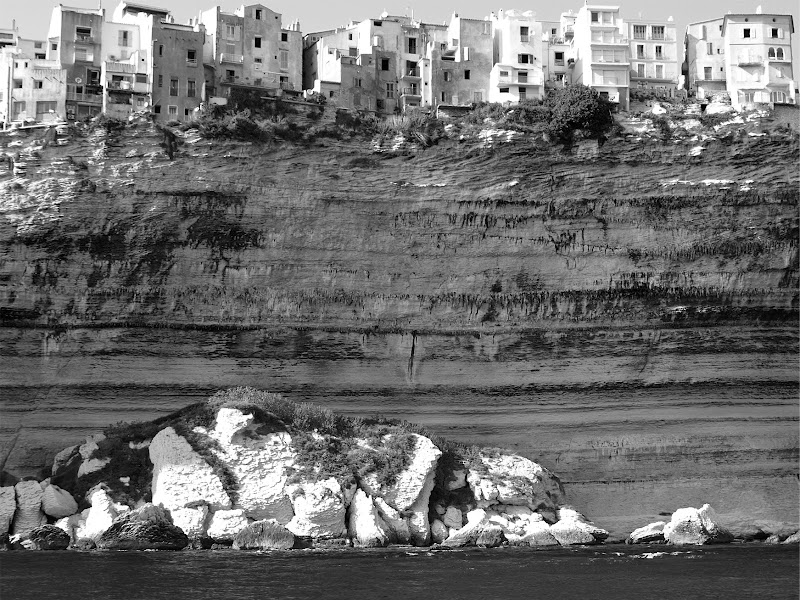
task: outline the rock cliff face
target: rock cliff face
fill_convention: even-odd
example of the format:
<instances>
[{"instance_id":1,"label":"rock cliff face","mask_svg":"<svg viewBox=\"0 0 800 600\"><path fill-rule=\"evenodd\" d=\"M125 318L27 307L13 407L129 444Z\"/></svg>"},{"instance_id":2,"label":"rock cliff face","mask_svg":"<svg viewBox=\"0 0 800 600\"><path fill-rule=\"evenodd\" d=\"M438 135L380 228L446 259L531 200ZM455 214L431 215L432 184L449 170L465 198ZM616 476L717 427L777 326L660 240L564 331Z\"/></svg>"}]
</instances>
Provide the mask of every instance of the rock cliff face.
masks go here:
<instances>
[{"instance_id":1,"label":"rock cliff face","mask_svg":"<svg viewBox=\"0 0 800 600\"><path fill-rule=\"evenodd\" d=\"M569 154L517 135L502 143L467 132L404 155L374 153L367 139L321 140L307 146L189 142L169 161L152 126L141 124L124 130L71 136L67 145L43 148L30 138L12 149L27 166L25 178L0 170L0 348L3 363L0 444L5 470L20 477L50 464L54 452L111 422L158 417L223 386L248 384L280 391L351 414L378 413L417 421L448 437L510 447L561 474L570 500L619 535L678 507L712 503L723 518L752 517L797 523L798 137L760 134L726 142L713 135L677 143L617 138L598 148L583 143Z\"/></svg>"}]
</instances>

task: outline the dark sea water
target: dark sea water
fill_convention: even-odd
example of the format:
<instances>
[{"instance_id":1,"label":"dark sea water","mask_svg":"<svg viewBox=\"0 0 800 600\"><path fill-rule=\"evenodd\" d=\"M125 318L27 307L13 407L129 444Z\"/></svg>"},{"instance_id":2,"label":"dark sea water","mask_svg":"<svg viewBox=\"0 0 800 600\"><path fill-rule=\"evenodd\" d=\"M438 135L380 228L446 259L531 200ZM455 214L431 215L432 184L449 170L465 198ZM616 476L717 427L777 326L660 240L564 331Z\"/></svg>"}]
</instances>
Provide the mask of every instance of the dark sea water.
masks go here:
<instances>
[{"instance_id":1,"label":"dark sea water","mask_svg":"<svg viewBox=\"0 0 800 600\"><path fill-rule=\"evenodd\" d=\"M5 600L30 599L107 599L146 600L186 598L219 600L323 598L357 600L406 598L443 600L490 599L574 599L611 598L619 600L719 598L762 599L798 599L798 547L752 545L679 548L660 545L630 547L617 545L587 548L465 550L431 552L419 549L307 551L256 553L229 551L143 552L7 552L0 554L0 599Z\"/></svg>"}]
</instances>

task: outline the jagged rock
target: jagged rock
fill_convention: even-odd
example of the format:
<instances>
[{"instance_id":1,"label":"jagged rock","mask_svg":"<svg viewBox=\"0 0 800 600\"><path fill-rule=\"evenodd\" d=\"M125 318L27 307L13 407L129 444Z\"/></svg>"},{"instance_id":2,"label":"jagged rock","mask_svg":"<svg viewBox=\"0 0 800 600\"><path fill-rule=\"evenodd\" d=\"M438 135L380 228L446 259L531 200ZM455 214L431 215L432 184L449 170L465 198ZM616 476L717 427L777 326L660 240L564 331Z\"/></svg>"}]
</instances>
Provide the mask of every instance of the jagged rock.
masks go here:
<instances>
[{"instance_id":1,"label":"jagged rock","mask_svg":"<svg viewBox=\"0 0 800 600\"><path fill-rule=\"evenodd\" d=\"M85 523L91 509L85 509L84 511L62 518L55 522L55 525L67 533L70 537L72 543L75 544L78 538L77 535L77 531L85 528ZM83 538L87 540L91 538Z\"/></svg>"},{"instance_id":2,"label":"jagged rock","mask_svg":"<svg viewBox=\"0 0 800 600\"><path fill-rule=\"evenodd\" d=\"M73 548L80 550L94 550L97 546L95 541L89 538L78 538L73 544Z\"/></svg>"},{"instance_id":3,"label":"jagged rock","mask_svg":"<svg viewBox=\"0 0 800 600\"><path fill-rule=\"evenodd\" d=\"M448 506L442 521L448 528L457 530L461 528L463 524L463 514L461 510L454 506Z\"/></svg>"},{"instance_id":4,"label":"jagged rock","mask_svg":"<svg viewBox=\"0 0 800 600\"><path fill-rule=\"evenodd\" d=\"M447 538L449 534L447 526L439 519L436 519L431 522L431 536L433 544L442 544Z\"/></svg>"},{"instance_id":5,"label":"jagged rock","mask_svg":"<svg viewBox=\"0 0 800 600\"><path fill-rule=\"evenodd\" d=\"M295 544L295 538L294 534L281 525L270 521L265 521L261 520L250 524L234 536L233 545L233 549L249 550L292 549Z\"/></svg>"},{"instance_id":6,"label":"jagged rock","mask_svg":"<svg viewBox=\"0 0 800 600\"><path fill-rule=\"evenodd\" d=\"M409 523L409 519L402 517L399 512L390 506L381 497L374 497L373 502L378 511L379 515L388 529L389 533L389 543L408 544L411 540L411 532Z\"/></svg>"},{"instance_id":7,"label":"jagged rock","mask_svg":"<svg viewBox=\"0 0 800 600\"><path fill-rule=\"evenodd\" d=\"M63 550L67 548L71 541L70 536L60 528L53 525L44 525L30 531L27 537L28 545L28 549L37 550Z\"/></svg>"},{"instance_id":8,"label":"jagged rock","mask_svg":"<svg viewBox=\"0 0 800 600\"><path fill-rule=\"evenodd\" d=\"M294 514L293 518L287 523L286 528L297 536L305 536L316 538L334 539L344 537L347 530L345 522L346 515L345 496L341 486L334 477L316 482L304 482L300 484L288 486L287 491L291 500Z\"/></svg>"},{"instance_id":9,"label":"jagged rock","mask_svg":"<svg viewBox=\"0 0 800 600\"><path fill-rule=\"evenodd\" d=\"M430 525L428 517L429 509L429 499L435 485L435 465L428 474L421 491L417 499L408 510L411 514L408 521L411 537L411 541L414 545L421 546L425 546L430 545Z\"/></svg>"},{"instance_id":10,"label":"jagged rock","mask_svg":"<svg viewBox=\"0 0 800 600\"><path fill-rule=\"evenodd\" d=\"M151 462L153 463L152 496L153 503L171 509L183 508L198 502L208 503L212 510L231 508L231 501L220 480L208 463L192 449L191 445L171 427L166 427L153 437L148 449Z\"/></svg>"},{"instance_id":11,"label":"jagged rock","mask_svg":"<svg viewBox=\"0 0 800 600\"><path fill-rule=\"evenodd\" d=\"M0 487L0 536L8 535L16 510L16 498L15 489L12 485L5 487Z\"/></svg>"},{"instance_id":12,"label":"jagged rock","mask_svg":"<svg viewBox=\"0 0 800 600\"><path fill-rule=\"evenodd\" d=\"M248 521L242 509L235 509L231 510L217 510L212 515L207 528L206 535L211 538L216 542L225 541L232 541L237 533L243 529L248 525Z\"/></svg>"},{"instance_id":13,"label":"jagged rock","mask_svg":"<svg viewBox=\"0 0 800 600\"><path fill-rule=\"evenodd\" d=\"M764 540L764 543L769 545L780 544L781 542L781 537L777 534L772 534Z\"/></svg>"},{"instance_id":14,"label":"jagged rock","mask_svg":"<svg viewBox=\"0 0 800 600\"><path fill-rule=\"evenodd\" d=\"M173 524L168 511L161 507L150 504L146 504L141 507L125 513L117 518L111 526L96 541L98 549L123 550L182 550L188 543L188 538L184 532Z\"/></svg>"},{"instance_id":15,"label":"jagged rock","mask_svg":"<svg viewBox=\"0 0 800 600\"><path fill-rule=\"evenodd\" d=\"M800 543L800 531L799 531L795 533L786 538L782 543L785 544L795 544Z\"/></svg>"},{"instance_id":16,"label":"jagged rock","mask_svg":"<svg viewBox=\"0 0 800 600\"><path fill-rule=\"evenodd\" d=\"M664 541L664 526L667 524L663 521L658 521L637 529L630 534L626 540L627 544L651 543Z\"/></svg>"},{"instance_id":17,"label":"jagged rock","mask_svg":"<svg viewBox=\"0 0 800 600\"><path fill-rule=\"evenodd\" d=\"M74 532L74 539L87 538L97 541L104 531L106 531L122 513L126 512L125 507L115 504L104 488L97 486L87 493L88 500L91 506L83 521L83 526L80 525L80 521Z\"/></svg>"},{"instance_id":18,"label":"jagged rock","mask_svg":"<svg viewBox=\"0 0 800 600\"><path fill-rule=\"evenodd\" d=\"M452 470L451 474L453 478L446 482L445 487L448 491L453 491L465 487L467 484L466 476L467 478L467 471L463 469Z\"/></svg>"},{"instance_id":19,"label":"jagged rock","mask_svg":"<svg viewBox=\"0 0 800 600\"><path fill-rule=\"evenodd\" d=\"M77 449L82 459L78 469L77 476L79 478L85 475L98 471L107 465L111 459L110 457L93 457L94 453L99 449L98 441L99 442L105 439L105 435L101 434L97 434L87 437L85 442Z\"/></svg>"},{"instance_id":20,"label":"jagged rock","mask_svg":"<svg viewBox=\"0 0 800 600\"><path fill-rule=\"evenodd\" d=\"M364 547L383 547L389 542L388 528L381 518L372 500L363 490L358 489L350 505L350 518L348 526L348 534L355 546Z\"/></svg>"},{"instance_id":21,"label":"jagged rock","mask_svg":"<svg viewBox=\"0 0 800 600\"><path fill-rule=\"evenodd\" d=\"M78 504L70 493L55 485L48 485L43 489L42 504L42 509L45 514L58 519L69 516L77 512L78 508Z\"/></svg>"},{"instance_id":22,"label":"jagged rock","mask_svg":"<svg viewBox=\"0 0 800 600\"><path fill-rule=\"evenodd\" d=\"M537 521L529 521L526 526L525 530L520 539L520 545L537 546L549 546L558 545L559 541L555 538L551 532L551 526L542 520Z\"/></svg>"},{"instance_id":23,"label":"jagged rock","mask_svg":"<svg viewBox=\"0 0 800 600\"><path fill-rule=\"evenodd\" d=\"M289 523L294 516L292 503L286 492L288 480L288 470L294 467L296 455L291 443L291 436L285 431L261 434L252 414L245 414L237 409L221 408L217 414L215 428L206 433L218 442L220 448L212 450L233 474L238 482L236 507L243 509L248 517L260 520L273 519L284 525ZM194 430L204 432L200 427Z\"/></svg>"},{"instance_id":24,"label":"jagged rock","mask_svg":"<svg viewBox=\"0 0 800 600\"><path fill-rule=\"evenodd\" d=\"M54 458L51 470L51 475L56 476L65 471L71 469L76 473L82 458L79 451L81 445L75 445L66 448L57 453Z\"/></svg>"},{"instance_id":25,"label":"jagged rock","mask_svg":"<svg viewBox=\"0 0 800 600\"><path fill-rule=\"evenodd\" d=\"M178 527L191 539L195 539L203 537L206 533L206 525L209 509L207 505L202 505L194 508L178 508L170 510L170 514L173 524Z\"/></svg>"},{"instance_id":26,"label":"jagged rock","mask_svg":"<svg viewBox=\"0 0 800 600\"><path fill-rule=\"evenodd\" d=\"M607 538L609 534L607 531L597 527L589 521L581 514L574 510L567 507L563 507L558 510L559 521L550 527L550 532L557 541L562 545L595 544L601 542Z\"/></svg>"},{"instance_id":27,"label":"jagged rock","mask_svg":"<svg viewBox=\"0 0 800 600\"><path fill-rule=\"evenodd\" d=\"M505 536L501 527L497 525L491 524L483 529L476 540L476 545L489 548L498 547L502 545L506 540Z\"/></svg>"},{"instance_id":28,"label":"jagged rock","mask_svg":"<svg viewBox=\"0 0 800 600\"><path fill-rule=\"evenodd\" d=\"M485 510L481 509L476 509L467 513L467 522L460 530L452 530L447 539L441 544L449 547L460 547L475 544L482 530L489 523L489 516Z\"/></svg>"},{"instance_id":29,"label":"jagged rock","mask_svg":"<svg viewBox=\"0 0 800 600\"><path fill-rule=\"evenodd\" d=\"M526 506L535 511L553 516L557 505L563 502L563 489L557 477L540 465L521 456L504 454L496 455L481 453L478 458L480 467L470 469L467 480L474 494L479 508L488 508L496 504L502 504Z\"/></svg>"},{"instance_id":30,"label":"jagged rock","mask_svg":"<svg viewBox=\"0 0 800 600\"><path fill-rule=\"evenodd\" d=\"M728 531L718 525L716 514L708 504L704 504L700 509L689 507L679 509L672 514L671 521L665 525L663 532L666 542L677 545L698 545L729 542L733 539Z\"/></svg>"},{"instance_id":31,"label":"jagged rock","mask_svg":"<svg viewBox=\"0 0 800 600\"><path fill-rule=\"evenodd\" d=\"M41 508L43 492L39 483L35 481L20 481L15 485L16 505L16 511L14 517L12 531L15 535L26 534L32 530L46 523L46 517Z\"/></svg>"}]
</instances>

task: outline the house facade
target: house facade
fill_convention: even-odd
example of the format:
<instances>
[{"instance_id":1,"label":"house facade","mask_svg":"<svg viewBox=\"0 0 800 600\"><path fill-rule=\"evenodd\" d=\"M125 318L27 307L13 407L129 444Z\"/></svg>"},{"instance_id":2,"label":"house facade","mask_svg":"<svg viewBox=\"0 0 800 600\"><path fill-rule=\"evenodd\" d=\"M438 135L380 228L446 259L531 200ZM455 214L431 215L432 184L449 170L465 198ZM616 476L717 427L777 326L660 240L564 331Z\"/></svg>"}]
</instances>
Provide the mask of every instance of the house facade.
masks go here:
<instances>
[{"instance_id":1,"label":"house facade","mask_svg":"<svg viewBox=\"0 0 800 600\"><path fill-rule=\"evenodd\" d=\"M490 77L490 91L488 100L492 102L517 102L529 99L540 99L544 96L545 68L549 47L544 43L542 23L536 20L531 11L521 12L500 10L497 14L492 16L493 34L493 64Z\"/></svg>"},{"instance_id":2,"label":"house facade","mask_svg":"<svg viewBox=\"0 0 800 600\"><path fill-rule=\"evenodd\" d=\"M675 24L671 17L665 21L626 20L626 36L629 40L630 72L630 81L631 89L642 89L661 94L668 97L674 97L679 82L678 61L678 49Z\"/></svg>"},{"instance_id":3,"label":"house facade","mask_svg":"<svg viewBox=\"0 0 800 600\"><path fill-rule=\"evenodd\" d=\"M28 40L15 35L13 44L0 48L0 122L6 126L12 122L30 119L46 122L64 118L66 114L66 72L57 61L46 59L47 40Z\"/></svg>"},{"instance_id":4,"label":"house facade","mask_svg":"<svg viewBox=\"0 0 800 600\"><path fill-rule=\"evenodd\" d=\"M701 99L706 99L720 93L727 93L726 60L724 38L722 32L724 18L720 18L688 24L684 40L684 50L685 56L683 65L684 83L687 90Z\"/></svg>"}]
</instances>

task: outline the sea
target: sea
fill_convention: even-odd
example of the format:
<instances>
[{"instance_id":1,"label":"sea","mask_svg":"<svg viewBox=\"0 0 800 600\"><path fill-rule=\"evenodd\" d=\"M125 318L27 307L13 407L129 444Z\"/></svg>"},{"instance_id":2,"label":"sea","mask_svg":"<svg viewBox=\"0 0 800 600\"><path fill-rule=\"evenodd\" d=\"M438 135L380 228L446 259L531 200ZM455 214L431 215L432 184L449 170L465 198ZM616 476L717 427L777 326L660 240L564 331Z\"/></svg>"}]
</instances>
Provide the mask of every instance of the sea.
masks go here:
<instances>
[{"instance_id":1,"label":"sea","mask_svg":"<svg viewBox=\"0 0 800 600\"><path fill-rule=\"evenodd\" d=\"M307 599L375 600L380 599L486 600L519 599L596 599L633 600L662 599L797 599L800 592L798 573L799 545L734 544L718 546L694 547L609 545L589 547L466 549L443 551L398 547L383 549L301 550L277 552L245 552L232 550L164 552L69 551L55 552L15 551L0 553L0 599L5 600L74 600L103 599L148 600L190 598L194 600Z\"/></svg>"}]
</instances>

